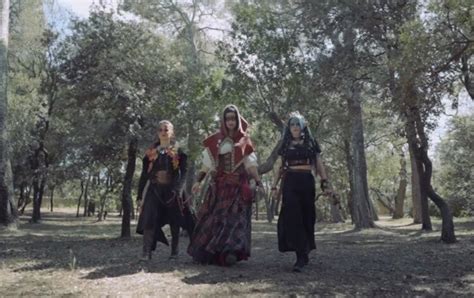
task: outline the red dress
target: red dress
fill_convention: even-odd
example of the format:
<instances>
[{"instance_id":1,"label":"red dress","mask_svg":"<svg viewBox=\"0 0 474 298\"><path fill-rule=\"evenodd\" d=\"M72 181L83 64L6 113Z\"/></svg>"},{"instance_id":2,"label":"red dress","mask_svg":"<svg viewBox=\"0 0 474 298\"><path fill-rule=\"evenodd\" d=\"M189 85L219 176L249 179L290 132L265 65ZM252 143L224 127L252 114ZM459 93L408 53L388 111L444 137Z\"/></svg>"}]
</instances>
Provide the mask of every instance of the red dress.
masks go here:
<instances>
[{"instance_id":1,"label":"red dress","mask_svg":"<svg viewBox=\"0 0 474 298\"><path fill-rule=\"evenodd\" d=\"M222 122L220 131L210 136L204 141L204 145L215 166L216 172L212 174L211 182L203 198L203 202L197 215L197 220L191 242L188 248L188 253L197 261L203 263L212 263L224 266L227 254L234 254L238 260L246 260L250 256L251 236L251 211L253 195L248 182L248 175L244 165L244 158L253 153L254 149L249 138L246 134L247 123L239 116L239 129L231 139L226 133ZM230 142L233 146L232 152L225 154L219 154L219 146L225 142Z\"/></svg>"}]
</instances>

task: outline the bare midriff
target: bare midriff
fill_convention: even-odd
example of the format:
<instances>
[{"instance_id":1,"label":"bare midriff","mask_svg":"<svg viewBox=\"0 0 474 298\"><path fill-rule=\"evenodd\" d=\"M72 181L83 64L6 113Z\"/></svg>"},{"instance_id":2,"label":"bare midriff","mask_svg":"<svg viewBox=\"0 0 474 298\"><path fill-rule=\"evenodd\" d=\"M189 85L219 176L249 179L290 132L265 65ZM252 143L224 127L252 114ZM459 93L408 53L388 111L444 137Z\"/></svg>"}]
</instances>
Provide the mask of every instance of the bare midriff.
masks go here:
<instances>
[{"instance_id":1,"label":"bare midriff","mask_svg":"<svg viewBox=\"0 0 474 298\"><path fill-rule=\"evenodd\" d=\"M307 170L311 171L312 170L312 166L310 165L293 165L295 166L290 166L287 168L294 170Z\"/></svg>"},{"instance_id":2,"label":"bare midriff","mask_svg":"<svg viewBox=\"0 0 474 298\"><path fill-rule=\"evenodd\" d=\"M156 174L156 182L160 184L168 184L172 181L171 176L167 171L158 171Z\"/></svg>"}]
</instances>

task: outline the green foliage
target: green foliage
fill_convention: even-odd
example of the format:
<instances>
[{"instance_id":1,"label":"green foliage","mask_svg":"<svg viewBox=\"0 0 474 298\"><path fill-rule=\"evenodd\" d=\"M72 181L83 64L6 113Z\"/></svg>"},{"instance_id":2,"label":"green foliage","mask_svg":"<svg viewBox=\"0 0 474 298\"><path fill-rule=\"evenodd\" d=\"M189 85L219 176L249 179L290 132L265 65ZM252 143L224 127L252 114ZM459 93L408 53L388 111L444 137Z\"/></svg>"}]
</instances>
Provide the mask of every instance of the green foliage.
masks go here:
<instances>
[{"instance_id":1,"label":"green foliage","mask_svg":"<svg viewBox=\"0 0 474 298\"><path fill-rule=\"evenodd\" d=\"M69 35L64 37L45 27L41 5L27 6L15 1L17 18L13 19L10 45L9 130L12 141L16 186L32 178L27 157L47 126L44 142L50 157L50 185L64 184L69 197L76 198L78 181L92 174L112 181L115 189L108 194L112 209L122 179L127 145L132 138L139 139L139 155L154 141L158 121L166 118L174 123L178 141L186 146L191 160L199 160L202 139L217 128L216 117L227 103L237 104L251 124L251 132L260 160L266 159L279 139L280 131L275 128L275 117L284 121L289 112L298 110L307 118L310 128L322 146L325 161L334 186L344 199L349 194L348 148L350 125L347 98L355 85L360 86L369 177L369 185L392 197L397 188L399 167L399 150L402 146L404 112L407 106L416 106L421 110L424 123L429 130L436 125L436 117L442 110L441 98L448 95L453 102L461 89L458 78L462 73L465 88L472 70L464 68L472 61L472 19L469 1L428 1L422 18L416 1L392 5L376 1L226 1L226 7L232 7L233 21L229 38L215 44L200 21L215 5L214 1L184 3L166 0L153 2L121 1L119 13L108 12L102 7L96 7L87 19L72 21ZM439 179L443 195L469 199L470 173L463 160L473 160L464 148L470 148L456 131L468 132L469 120L456 120L447 141L443 142L439 151L442 161ZM105 184L91 185L91 196L100 197L106 190ZM132 12L139 17L133 20L122 19L120 11Z\"/></svg>"},{"instance_id":2,"label":"green foliage","mask_svg":"<svg viewBox=\"0 0 474 298\"><path fill-rule=\"evenodd\" d=\"M160 41L150 30L140 24L116 20L114 14L101 11L91 12L89 19L75 22L72 29L73 34L64 40L61 54L61 71L64 78L63 85L66 92L63 104L63 118L69 122L72 147L77 150L71 152L70 159L91 164L95 162L105 164L123 160L123 151L129 139L143 135L147 128L153 127L162 118L165 110L176 110L175 103L164 96L168 78Z\"/></svg>"},{"instance_id":3,"label":"green foliage","mask_svg":"<svg viewBox=\"0 0 474 298\"><path fill-rule=\"evenodd\" d=\"M36 99L40 96L39 92L41 81L41 65L45 50L42 40L43 31L45 27L41 9L41 5L29 5L18 3L12 7L10 27L9 56L9 77L8 92L9 110L8 125L11 142L13 156L12 157L14 168L16 165L15 161L24 161L24 156L28 154L29 150L28 146L33 138L31 134L35 128L36 120L35 115L41 112L41 101Z\"/></svg>"},{"instance_id":4,"label":"green foliage","mask_svg":"<svg viewBox=\"0 0 474 298\"><path fill-rule=\"evenodd\" d=\"M439 162L439 169L435 178L436 185L439 185L439 190L448 201L455 216L470 215L474 214L474 195L473 197L474 181L474 114L463 116L457 116L453 118L450 124L450 130L438 146L437 155Z\"/></svg>"},{"instance_id":5,"label":"green foliage","mask_svg":"<svg viewBox=\"0 0 474 298\"><path fill-rule=\"evenodd\" d=\"M214 119L221 111L224 105L229 99L220 96L219 91L223 77L222 69L218 62L212 57L206 57L205 53L213 51L212 42L207 35L207 30L199 22L208 15L207 10L212 8L212 3L193 2L189 3L182 3L167 0L147 5L132 1L124 1L121 5L121 9L138 15L149 22L151 26L157 29L166 41L164 47L167 59L167 67L171 74L171 79L166 85L166 95L170 101L176 103L178 111L167 110L164 115L174 122L177 136L186 146L191 161L197 158L201 151L201 140L215 129Z\"/></svg>"},{"instance_id":6,"label":"green foliage","mask_svg":"<svg viewBox=\"0 0 474 298\"><path fill-rule=\"evenodd\" d=\"M313 96L310 100L307 83L310 78L309 72L306 68L304 55L298 47L298 34L292 32L298 29L294 19L288 14L283 13L277 14L271 6L263 4L236 6L235 12L236 16L235 21L232 25L231 43L220 43L219 50L220 57L228 64L226 80L223 85L226 96L239 101L241 105L253 111L253 116L264 120L269 112L276 112L280 117L284 117L290 110L301 110L309 108L308 103L317 104Z\"/></svg>"}]
</instances>

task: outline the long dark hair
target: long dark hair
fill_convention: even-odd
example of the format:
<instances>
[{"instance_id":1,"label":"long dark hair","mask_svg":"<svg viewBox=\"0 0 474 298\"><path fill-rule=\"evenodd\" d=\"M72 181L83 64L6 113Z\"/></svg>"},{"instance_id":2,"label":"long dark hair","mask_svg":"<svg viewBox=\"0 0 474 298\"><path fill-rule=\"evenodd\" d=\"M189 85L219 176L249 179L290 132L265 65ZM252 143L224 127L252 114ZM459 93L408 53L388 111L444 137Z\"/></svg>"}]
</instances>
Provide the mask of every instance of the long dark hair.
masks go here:
<instances>
[{"instance_id":1,"label":"long dark hair","mask_svg":"<svg viewBox=\"0 0 474 298\"><path fill-rule=\"evenodd\" d=\"M316 140L312 136L308 127L309 126L305 126L301 131L301 137L303 141L302 145L308 150L310 155L315 157L317 153L321 152L320 146ZM284 129L281 145L277 153L282 156L285 156L290 146L293 139L290 129L290 123L293 118L292 116L288 121L286 126Z\"/></svg>"},{"instance_id":2,"label":"long dark hair","mask_svg":"<svg viewBox=\"0 0 474 298\"><path fill-rule=\"evenodd\" d=\"M240 124L239 117L240 116L238 111L234 106L230 105L225 108L223 114L223 122L225 130L228 131L228 129L226 125L226 119L225 117L227 113L234 113L236 117L236 121L237 125L235 129L237 132L240 128Z\"/></svg>"}]
</instances>

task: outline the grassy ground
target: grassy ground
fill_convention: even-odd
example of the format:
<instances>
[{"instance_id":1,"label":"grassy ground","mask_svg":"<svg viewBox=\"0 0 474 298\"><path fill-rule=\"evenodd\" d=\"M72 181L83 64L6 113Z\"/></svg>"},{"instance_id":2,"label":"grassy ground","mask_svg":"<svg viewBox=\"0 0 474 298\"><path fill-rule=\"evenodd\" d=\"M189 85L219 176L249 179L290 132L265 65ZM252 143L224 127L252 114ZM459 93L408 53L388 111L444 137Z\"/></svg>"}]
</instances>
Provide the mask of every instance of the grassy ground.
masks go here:
<instances>
[{"instance_id":1,"label":"grassy ground","mask_svg":"<svg viewBox=\"0 0 474 298\"><path fill-rule=\"evenodd\" d=\"M276 225L260 221L253 222L252 245L252 258L231 268L196 265L185 252L189 239L181 237L180 255L178 260L168 260L169 248L160 244L150 263L144 264L137 261L141 248L141 239L138 234L128 241L117 239L120 232L120 218L111 215L105 222L97 222L93 219L76 218L72 210L61 210L54 213L44 212L42 224L28 224L28 216L22 218L20 229L15 231L0 231L0 296L36 295L75 296L91 295L96 296L168 296L184 295L227 296L231 295L272 296L278 295L417 296L474 296L474 218L458 219L455 223L459 242L450 246L439 242L439 221L434 220L436 232L420 233L420 225L411 225L411 219L392 220L385 217L377 223L380 228L357 232L348 224L317 224L317 250L311 254L311 263L303 274L290 272L295 255L277 252Z\"/></svg>"}]
</instances>

